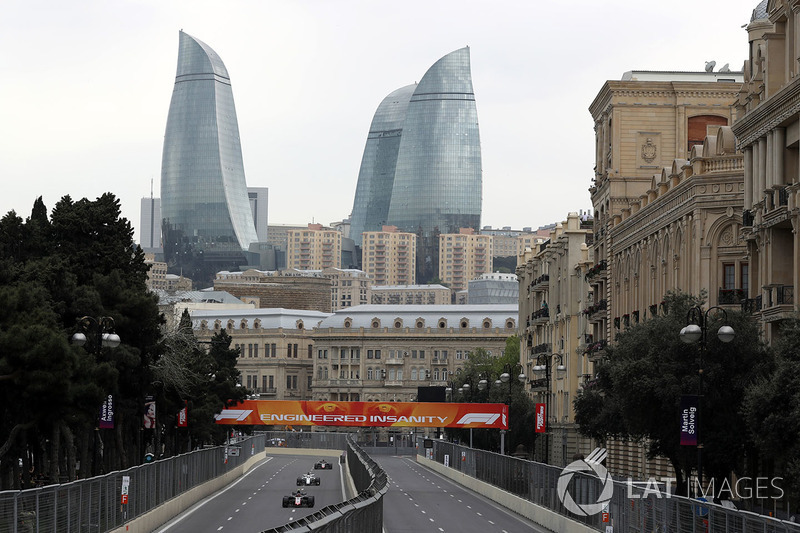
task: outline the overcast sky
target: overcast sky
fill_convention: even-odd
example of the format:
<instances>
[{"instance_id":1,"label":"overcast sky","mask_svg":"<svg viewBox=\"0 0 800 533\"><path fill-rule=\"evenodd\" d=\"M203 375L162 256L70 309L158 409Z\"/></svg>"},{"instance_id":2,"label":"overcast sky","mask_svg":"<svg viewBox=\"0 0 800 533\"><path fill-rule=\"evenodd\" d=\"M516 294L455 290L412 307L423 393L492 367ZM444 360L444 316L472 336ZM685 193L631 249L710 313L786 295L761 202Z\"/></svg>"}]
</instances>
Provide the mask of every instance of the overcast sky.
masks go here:
<instances>
[{"instance_id":1,"label":"overcast sky","mask_svg":"<svg viewBox=\"0 0 800 533\"><path fill-rule=\"evenodd\" d=\"M208 44L223 59L232 80L248 186L268 187L270 224L332 223L350 215L364 145L374 112L384 97L396 89L419 80L440 57L466 45L470 46L472 75L480 127L483 168L483 226L535 227L565 219L568 212L592 208L588 191L595 162L593 124L588 108L605 81L631 70L703 71L707 59L740 71L747 54L747 24L757 0L673 0L665 3L636 0L446 0L404 1L358 0L4 0L0 28L0 163L4 186L0 199L0 215L12 210L27 218L36 197L42 196L49 210L63 195L93 199L110 190L121 199L123 213L138 230L140 198L160 194L162 144L177 62L180 29Z\"/></svg>"}]
</instances>

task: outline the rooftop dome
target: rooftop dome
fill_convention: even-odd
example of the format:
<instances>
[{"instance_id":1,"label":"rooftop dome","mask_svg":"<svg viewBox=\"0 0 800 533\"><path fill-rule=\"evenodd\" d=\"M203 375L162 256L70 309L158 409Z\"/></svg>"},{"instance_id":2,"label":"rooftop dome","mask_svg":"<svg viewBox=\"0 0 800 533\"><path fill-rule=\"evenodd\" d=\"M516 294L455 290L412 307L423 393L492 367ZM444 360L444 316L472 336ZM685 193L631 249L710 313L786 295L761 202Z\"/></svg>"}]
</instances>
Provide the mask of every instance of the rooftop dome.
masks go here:
<instances>
[{"instance_id":1,"label":"rooftop dome","mask_svg":"<svg viewBox=\"0 0 800 533\"><path fill-rule=\"evenodd\" d=\"M767 6L768 8L768 0L762 0L756 7L753 11L752 16L750 22L767 19L768 15Z\"/></svg>"}]
</instances>

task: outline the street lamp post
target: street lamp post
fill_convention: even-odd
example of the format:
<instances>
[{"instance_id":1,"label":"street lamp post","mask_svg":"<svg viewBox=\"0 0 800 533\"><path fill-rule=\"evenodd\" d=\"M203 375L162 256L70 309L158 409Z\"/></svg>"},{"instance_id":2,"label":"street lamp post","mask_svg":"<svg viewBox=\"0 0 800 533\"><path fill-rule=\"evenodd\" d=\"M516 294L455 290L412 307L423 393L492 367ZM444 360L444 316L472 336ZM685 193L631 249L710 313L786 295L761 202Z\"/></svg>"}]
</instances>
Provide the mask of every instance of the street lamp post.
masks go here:
<instances>
[{"instance_id":1,"label":"street lamp post","mask_svg":"<svg viewBox=\"0 0 800 533\"><path fill-rule=\"evenodd\" d=\"M527 377L522 370L523 369L521 364L517 363L518 364L507 364L504 366L504 370L495 384L508 383L508 398L507 405L509 409L509 423L510 421L510 411L512 396L512 385L513 381L510 376L519 372L518 378L519 382L524 384ZM501 430L500 433L501 438L500 453L505 454L505 430Z\"/></svg>"},{"instance_id":2,"label":"street lamp post","mask_svg":"<svg viewBox=\"0 0 800 533\"><path fill-rule=\"evenodd\" d=\"M545 444L545 463L549 463L549 445L548 424L547 420L550 415L549 399L551 392L551 386L552 368L553 360L557 360L556 371L561 372L567 371L563 361L563 357L559 354L551 354L553 355L544 354L537 357L537 363L532 369L534 373L544 372L545 388L545 428L544 432Z\"/></svg>"},{"instance_id":3,"label":"street lamp post","mask_svg":"<svg viewBox=\"0 0 800 533\"><path fill-rule=\"evenodd\" d=\"M462 395L466 396L469 394L469 399L472 400L472 395L470 392L472 389L472 379L470 376L467 376L464 383L458 390ZM469 445L471 449L473 446L473 428L470 427L469 430L470 437L470 441Z\"/></svg>"},{"instance_id":4,"label":"street lamp post","mask_svg":"<svg viewBox=\"0 0 800 533\"><path fill-rule=\"evenodd\" d=\"M77 346L81 346L90 353L94 354L99 359L102 353L103 347L115 348L120 345L121 340L118 334L114 332L115 323L112 317L105 316L98 318L89 316L85 316L78 319L78 326L79 330L72 335L71 342ZM97 439L100 438L100 423L95 428L93 442L93 465L94 473L97 474Z\"/></svg>"},{"instance_id":5,"label":"street lamp post","mask_svg":"<svg viewBox=\"0 0 800 533\"><path fill-rule=\"evenodd\" d=\"M72 335L71 339L72 343L78 346L84 346L87 351L94 354L99 357L103 347L113 348L118 346L121 341L120 336L113 332L115 323L112 317L104 317L96 318L88 316L84 316L78 320L78 326L80 330Z\"/></svg>"},{"instance_id":6,"label":"street lamp post","mask_svg":"<svg viewBox=\"0 0 800 533\"><path fill-rule=\"evenodd\" d=\"M680 335L681 340L688 344L700 341L700 352L698 372L699 380L699 389L696 432L697 440L698 484L702 487L703 468L702 463L702 450L703 452L701 418L703 393L704 363L704 357L707 341L708 319L709 314L712 310L721 311L723 315L723 322L727 322L727 315L726 310L718 306L711 307L704 312L700 306L693 306L687 313L687 325L681 330ZM727 325L722 325L717 332L717 336L720 341L726 343L731 342L736 334L733 328Z\"/></svg>"}]
</instances>

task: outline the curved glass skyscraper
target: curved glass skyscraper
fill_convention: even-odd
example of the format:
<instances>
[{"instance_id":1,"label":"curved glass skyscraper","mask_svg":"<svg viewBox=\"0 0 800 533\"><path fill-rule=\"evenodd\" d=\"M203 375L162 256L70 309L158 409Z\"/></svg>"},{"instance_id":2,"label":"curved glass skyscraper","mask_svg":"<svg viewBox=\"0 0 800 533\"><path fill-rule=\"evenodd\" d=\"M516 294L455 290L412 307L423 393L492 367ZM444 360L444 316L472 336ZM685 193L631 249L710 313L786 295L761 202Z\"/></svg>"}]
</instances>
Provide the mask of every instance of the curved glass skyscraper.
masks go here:
<instances>
[{"instance_id":1,"label":"curved glass skyscraper","mask_svg":"<svg viewBox=\"0 0 800 533\"><path fill-rule=\"evenodd\" d=\"M228 263L236 265L244 263L243 254L257 239L246 186L238 125L229 75L220 57L203 42L181 31L176 79L169 110L163 150L161 184L161 204L164 223L164 247L167 261L172 264L184 263L186 256L223 266Z\"/></svg>"},{"instance_id":2,"label":"curved glass skyscraper","mask_svg":"<svg viewBox=\"0 0 800 533\"><path fill-rule=\"evenodd\" d=\"M386 225L395 175L395 171L408 104L417 85L413 84L399 89L388 95L380 104L373 118L363 156L356 190L353 210L351 216L351 237L358 246L362 243L362 231L380 231L382 225Z\"/></svg>"},{"instance_id":3,"label":"curved glass skyscraper","mask_svg":"<svg viewBox=\"0 0 800 533\"><path fill-rule=\"evenodd\" d=\"M471 77L469 48L465 47L443 57L428 70L418 85L405 87L389 95L382 103L375 115L362 162L351 221L351 237L360 243L360 231L380 229L379 224L393 225L404 231L417 233L417 279L424 282L438 275L438 235L442 233L458 233L459 228L480 229L482 193L482 169L478 119ZM384 134L398 129L399 142L381 144ZM406 105L404 98L413 87L413 91ZM404 109L405 116L395 115ZM384 213L388 194L388 209Z\"/></svg>"}]
</instances>

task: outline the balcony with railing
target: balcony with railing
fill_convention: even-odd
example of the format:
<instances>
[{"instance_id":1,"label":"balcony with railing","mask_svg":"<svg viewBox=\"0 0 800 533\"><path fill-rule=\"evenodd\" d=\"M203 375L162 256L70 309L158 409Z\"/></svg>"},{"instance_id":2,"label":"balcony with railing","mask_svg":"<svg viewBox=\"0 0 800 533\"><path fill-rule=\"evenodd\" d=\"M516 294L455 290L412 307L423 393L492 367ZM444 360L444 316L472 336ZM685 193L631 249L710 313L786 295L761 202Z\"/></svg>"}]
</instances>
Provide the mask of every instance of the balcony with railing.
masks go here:
<instances>
[{"instance_id":1,"label":"balcony with railing","mask_svg":"<svg viewBox=\"0 0 800 533\"><path fill-rule=\"evenodd\" d=\"M584 354L589 357L590 361L594 361L603 359L606 355L605 351L608 344L607 339L601 339L600 341L594 342L586 347Z\"/></svg>"},{"instance_id":2,"label":"balcony with railing","mask_svg":"<svg viewBox=\"0 0 800 533\"><path fill-rule=\"evenodd\" d=\"M543 307L531 314L531 319L532 323L543 323L549 320L549 307Z\"/></svg>"},{"instance_id":3,"label":"balcony with railing","mask_svg":"<svg viewBox=\"0 0 800 533\"><path fill-rule=\"evenodd\" d=\"M535 354L552 353L552 347L551 343L542 343L532 347L530 353Z\"/></svg>"},{"instance_id":4,"label":"balcony with railing","mask_svg":"<svg viewBox=\"0 0 800 533\"><path fill-rule=\"evenodd\" d=\"M782 187L782 188L771 190L766 192L767 199L766 206L771 208L766 210L763 215L763 227L769 227L779 225L789 227L789 223L790 213L788 208L789 200L789 193L787 189Z\"/></svg>"},{"instance_id":5,"label":"balcony with railing","mask_svg":"<svg viewBox=\"0 0 800 533\"><path fill-rule=\"evenodd\" d=\"M765 287L765 291L762 312L762 317L765 322L770 322L787 318L793 315L795 306L794 303L794 289L793 285L783 285L777 284Z\"/></svg>"},{"instance_id":6,"label":"balcony with railing","mask_svg":"<svg viewBox=\"0 0 800 533\"><path fill-rule=\"evenodd\" d=\"M719 288L717 301L718 305L741 305L743 301L747 298L747 289L727 289Z\"/></svg>"},{"instance_id":7,"label":"balcony with railing","mask_svg":"<svg viewBox=\"0 0 800 533\"><path fill-rule=\"evenodd\" d=\"M594 319L598 319L604 317L606 313L605 312L607 309L607 299L603 299L589 306L583 310L583 314L588 316L590 320Z\"/></svg>"},{"instance_id":8,"label":"balcony with railing","mask_svg":"<svg viewBox=\"0 0 800 533\"><path fill-rule=\"evenodd\" d=\"M549 274L543 274L536 278L531 282L530 287L533 291L539 290L537 291L546 290L549 286Z\"/></svg>"},{"instance_id":9,"label":"balcony with railing","mask_svg":"<svg viewBox=\"0 0 800 533\"><path fill-rule=\"evenodd\" d=\"M603 260L598 263L590 268L587 272L584 279L588 282L590 282L596 278L603 277L607 269L607 260Z\"/></svg>"}]
</instances>

